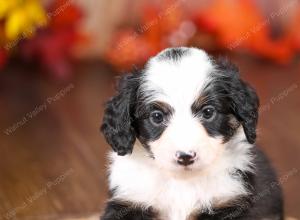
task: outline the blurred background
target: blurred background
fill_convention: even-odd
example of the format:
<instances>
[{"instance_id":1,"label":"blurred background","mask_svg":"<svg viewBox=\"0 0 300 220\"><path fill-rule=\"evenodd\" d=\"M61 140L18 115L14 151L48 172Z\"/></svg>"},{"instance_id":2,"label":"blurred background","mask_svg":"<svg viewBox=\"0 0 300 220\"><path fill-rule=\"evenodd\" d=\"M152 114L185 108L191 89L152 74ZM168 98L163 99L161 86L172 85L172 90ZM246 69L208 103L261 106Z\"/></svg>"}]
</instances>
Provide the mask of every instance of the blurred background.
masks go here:
<instances>
[{"instance_id":1,"label":"blurred background","mask_svg":"<svg viewBox=\"0 0 300 220\"><path fill-rule=\"evenodd\" d=\"M108 147L99 131L105 101L113 94L117 76L143 66L147 59L166 47L183 46L201 47L214 56L226 56L239 66L242 77L255 87L261 100L258 145L267 153L278 173L279 183L284 189L286 216L300 218L300 194L299 190L300 178L300 84L300 4L298 0L126 0L0 0L0 179L0 219L64 219L97 217L103 208L107 194L105 166Z\"/></svg>"}]
</instances>

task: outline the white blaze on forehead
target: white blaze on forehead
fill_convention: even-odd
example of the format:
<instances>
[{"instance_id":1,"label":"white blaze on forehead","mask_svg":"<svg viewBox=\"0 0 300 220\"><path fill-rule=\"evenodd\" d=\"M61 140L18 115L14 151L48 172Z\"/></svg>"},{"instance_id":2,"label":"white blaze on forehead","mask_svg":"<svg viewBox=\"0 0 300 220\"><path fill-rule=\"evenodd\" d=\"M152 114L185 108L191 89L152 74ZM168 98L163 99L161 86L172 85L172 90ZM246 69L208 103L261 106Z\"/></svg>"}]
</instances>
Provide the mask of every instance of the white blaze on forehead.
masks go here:
<instances>
[{"instance_id":1,"label":"white blaze on forehead","mask_svg":"<svg viewBox=\"0 0 300 220\"><path fill-rule=\"evenodd\" d=\"M199 95L201 90L209 79L209 75L213 70L213 64L208 55L202 50L194 48L182 48L187 50L181 57L175 60L159 57L166 51L163 51L155 57L153 57L148 63L145 72L145 76L141 88L141 92L147 96L146 102L161 101L168 103L172 106L184 105L190 107L191 105Z\"/></svg>"}]
</instances>

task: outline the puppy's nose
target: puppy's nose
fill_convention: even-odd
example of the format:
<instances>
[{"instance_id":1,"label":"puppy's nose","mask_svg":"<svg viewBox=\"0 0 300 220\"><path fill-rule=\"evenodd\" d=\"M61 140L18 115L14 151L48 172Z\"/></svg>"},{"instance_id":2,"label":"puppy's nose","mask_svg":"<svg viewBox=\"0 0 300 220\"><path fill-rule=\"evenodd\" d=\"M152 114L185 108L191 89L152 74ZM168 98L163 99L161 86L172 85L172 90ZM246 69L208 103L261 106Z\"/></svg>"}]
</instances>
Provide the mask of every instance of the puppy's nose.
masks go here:
<instances>
[{"instance_id":1,"label":"puppy's nose","mask_svg":"<svg viewBox=\"0 0 300 220\"><path fill-rule=\"evenodd\" d=\"M195 160L196 156L196 152L192 151L186 152L181 151L177 151L175 155L176 157L177 163L181 165L186 166L193 164Z\"/></svg>"}]
</instances>

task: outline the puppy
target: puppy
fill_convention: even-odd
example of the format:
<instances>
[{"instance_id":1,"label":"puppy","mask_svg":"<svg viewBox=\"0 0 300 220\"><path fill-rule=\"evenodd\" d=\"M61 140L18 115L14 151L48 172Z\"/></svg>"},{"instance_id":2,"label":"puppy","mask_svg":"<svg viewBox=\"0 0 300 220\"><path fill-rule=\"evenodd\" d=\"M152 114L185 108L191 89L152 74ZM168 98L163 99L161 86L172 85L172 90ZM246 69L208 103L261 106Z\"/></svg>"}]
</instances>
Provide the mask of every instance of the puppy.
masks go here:
<instances>
[{"instance_id":1,"label":"puppy","mask_svg":"<svg viewBox=\"0 0 300 220\"><path fill-rule=\"evenodd\" d=\"M201 49L180 47L167 49L161 52L147 62L143 70L124 76L120 81L117 94L107 104L101 129L108 143L114 151L110 153L109 178L110 197L101 220L185 220L236 219L251 220L283 220L283 205L281 191L274 172L265 156L255 145L259 101L255 91L239 77L238 69L228 61L214 60Z\"/></svg>"}]
</instances>

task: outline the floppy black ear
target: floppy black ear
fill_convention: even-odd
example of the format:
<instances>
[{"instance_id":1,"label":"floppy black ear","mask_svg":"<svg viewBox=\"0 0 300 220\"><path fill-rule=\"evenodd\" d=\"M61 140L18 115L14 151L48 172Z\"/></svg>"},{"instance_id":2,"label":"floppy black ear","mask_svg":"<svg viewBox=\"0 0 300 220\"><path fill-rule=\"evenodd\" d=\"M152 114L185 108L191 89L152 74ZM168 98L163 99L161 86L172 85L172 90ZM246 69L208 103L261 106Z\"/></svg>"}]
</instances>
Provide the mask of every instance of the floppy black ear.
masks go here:
<instances>
[{"instance_id":1,"label":"floppy black ear","mask_svg":"<svg viewBox=\"0 0 300 220\"><path fill-rule=\"evenodd\" d=\"M256 129L258 118L258 110L259 102L258 98L254 89L246 83L241 80L237 87L237 94L232 98L235 106L234 107L234 111L237 115L240 120L241 120L244 131L247 138L248 142L252 144L255 142L256 138Z\"/></svg>"},{"instance_id":2,"label":"floppy black ear","mask_svg":"<svg viewBox=\"0 0 300 220\"><path fill-rule=\"evenodd\" d=\"M132 74L124 76L120 79L116 95L107 102L102 125L101 130L104 135L105 139L115 152L122 156L128 154L132 152L136 136L132 123L133 117L132 119L133 114L132 114L135 103L137 89L138 85L138 81L137 74Z\"/></svg>"},{"instance_id":3,"label":"floppy black ear","mask_svg":"<svg viewBox=\"0 0 300 220\"><path fill-rule=\"evenodd\" d=\"M258 118L258 114L259 100L257 95L254 89L247 83L240 79L239 75L239 71L237 67L228 61L223 59L219 62L219 66L225 73L227 75L231 78L227 89L230 96L231 102L231 107L233 112L236 117L241 123L243 127L246 137L249 143L253 144L256 139L256 129Z\"/></svg>"}]
</instances>

